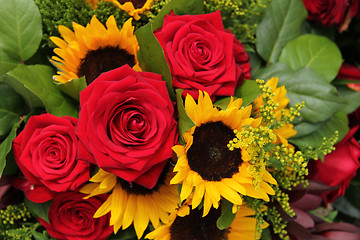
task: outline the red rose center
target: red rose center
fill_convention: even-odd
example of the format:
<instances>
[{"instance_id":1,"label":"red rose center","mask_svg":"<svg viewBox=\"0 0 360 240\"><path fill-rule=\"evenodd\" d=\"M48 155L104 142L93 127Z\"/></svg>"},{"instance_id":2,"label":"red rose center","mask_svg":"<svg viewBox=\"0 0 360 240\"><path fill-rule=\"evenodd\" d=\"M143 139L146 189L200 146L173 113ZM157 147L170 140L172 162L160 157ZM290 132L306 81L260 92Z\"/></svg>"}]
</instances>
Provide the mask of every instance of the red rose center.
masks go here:
<instances>
[{"instance_id":1,"label":"red rose center","mask_svg":"<svg viewBox=\"0 0 360 240\"><path fill-rule=\"evenodd\" d=\"M139 9L143 7L147 0L133 0L129 1L125 0L119 0L117 1L121 4L123 4L127 2L131 2L133 5L135 9Z\"/></svg>"}]
</instances>

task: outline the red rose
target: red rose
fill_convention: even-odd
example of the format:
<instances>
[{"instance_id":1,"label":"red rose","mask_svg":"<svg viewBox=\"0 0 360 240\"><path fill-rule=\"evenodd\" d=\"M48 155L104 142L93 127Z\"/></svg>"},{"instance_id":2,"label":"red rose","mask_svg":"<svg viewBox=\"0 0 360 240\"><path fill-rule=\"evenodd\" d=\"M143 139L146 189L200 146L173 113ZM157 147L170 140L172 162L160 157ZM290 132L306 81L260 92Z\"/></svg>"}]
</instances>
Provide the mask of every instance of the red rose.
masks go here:
<instances>
[{"instance_id":1,"label":"red rose","mask_svg":"<svg viewBox=\"0 0 360 240\"><path fill-rule=\"evenodd\" d=\"M334 26L339 28L340 32L346 30L352 18L356 16L359 8L359 4L358 0L302 0L308 12L308 19L317 22L326 27Z\"/></svg>"},{"instance_id":2,"label":"red rose","mask_svg":"<svg viewBox=\"0 0 360 240\"><path fill-rule=\"evenodd\" d=\"M342 79L352 80L359 81L359 83L348 83L347 86L352 89L360 92L360 68L359 68L356 66L350 64L344 63L343 63L339 71L337 78Z\"/></svg>"},{"instance_id":3,"label":"red rose","mask_svg":"<svg viewBox=\"0 0 360 240\"><path fill-rule=\"evenodd\" d=\"M49 223L38 217L39 222L44 226L51 237L61 240L105 240L112 234L113 228L109 223L110 215L108 214L98 218L93 218L93 216L106 199L107 195L100 195L87 199L83 199L86 195L76 192L66 192L57 194L53 200L48 213Z\"/></svg>"},{"instance_id":4,"label":"red rose","mask_svg":"<svg viewBox=\"0 0 360 240\"><path fill-rule=\"evenodd\" d=\"M357 170L360 166L359 160L360 156L360 145L353 136L357 130L358 126L353 128L343 140L339 143L335 145L335 150L329 154L324 157L324 162L319 161L312 161L308 168L310 173L309 178L326 184L330 186L339 186L339 189L333 190L324 194L322 194L324 199L325 203L335 201L337 197L344 195L346 189L349 185L351 180L356 176Z\"/></svg>"},{"instance_id":5,"label":"red rose","mask_svg":"<svg viewBox=\"0 0 360 240\"><path fill-rule=\"evenodd\" d=\"M63 192L69 190L74 190L90 178L89 171L90 171L88 162L78 160L78 139L74 132L77 119L69 116L59 117L49 114L41 114L43 115L32 116L26 125L24 130L17 136L13 142L13 150L16 163L28 181L29 188L25 192L31 201L38 202L44 202L50 200L53 192ZM38 190L45 194L37 196L28 192L34 189Z\"/></svg>"},{"instance_id":6,"label":"red rose","mask_svg":"<svg viewBox=\"0 0 360 240\"><path fill-rule=\"evenodd\" d=\"M168 159L172 157L172 146L176 144L177 130L173 105L168 93L165 83L162 79L161 75L147 72L137 72L126 65L102 74L80 93L80 106L79 121L76 133L85 146L94 156L93 163L127 181L136 183L151 189L156 183L160 174Z\"/></svg>"},{"instance_id":7,"label":"red rose","mask_svg":"<svg viewBox=\"0 0 360 240\"><path fill-rule=\"evenodd\" d=\"M207 91L212 98L216 96L228 96L233 95L235 88L242 82L244 78L250 79L250 69L249 58L243 46L230 31L225 31L223 25L220 10L214 13L199 15L184 15L180 16L176 15L165 16L164 20L163 27L153 33L162 47L172 75L172 82L175 89L179 88L184 89L183 96L188 93L197 99L198 95L198 90Z\"/></svg>"}]
</instances>

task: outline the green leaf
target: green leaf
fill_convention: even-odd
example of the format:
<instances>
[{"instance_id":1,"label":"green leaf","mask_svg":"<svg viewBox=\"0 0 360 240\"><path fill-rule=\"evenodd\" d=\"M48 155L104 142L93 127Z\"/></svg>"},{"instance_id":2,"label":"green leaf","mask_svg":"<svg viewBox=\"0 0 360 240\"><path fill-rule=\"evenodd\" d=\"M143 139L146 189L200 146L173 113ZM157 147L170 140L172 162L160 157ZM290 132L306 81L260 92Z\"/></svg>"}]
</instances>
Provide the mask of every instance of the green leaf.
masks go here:
<instances>
[{"instance_id":1,"label":"green leaf","mask_svg":"<svg viewBox=\"0 0 360 240\"><path fill-rule=\"evenodd\" d=\"M60 90L68 95L77 101L79 101L79 94L82 90L86 88L87 84L84 76L78 79L73 79L65 83L58 82L54 81L55 84Z\"/></svg>"},{"instance_id":2,"label":"green leaf","mask_svg":"<svg viewBox=\"0 0 360 240\"><path fill-rule=\"evenodd\" d=\"M52 202L52 200L42 203L35 203L26 198L26 196L25 195L24 202L25 204L31 213L41 218L45 221L49 223L48 213L49 211L50 206Z\"/></svg>"},{"instance_id":3,"label":"green leaf","mask_svg":"<svg viewBox=\"0 0 360 240\"><path fill-rule=\"evenodd\" d=\"M23 113L24 109L24 99L18 94L9 86L3 83L0 83L0 137L5 135L9 132L12 127L14 123L19 122L20 118L20 115Z\"/></svg>"},{"instance_id":4,"label":"green leaf","mask_svg":"<svg viewBox=\"0 0 360 240\"><path fill-rule=\"evenodd\" d=\"M177 89L176 92L177 103L178 115L179 121L178 119L178 123L179 133L181 137L187 130L188 130L194 126L195 126L195 123L190 119L186 113L183 102L182 95L183 90L181 89Z\"/></svg>"},{"instance_id":5,"label":"green leaf","mask_svg":"<svg viewBox=\"0 0 360 240\"><path fill-rule=\"evenodd\" d=\"M169 15L172 9L174 12L174 14L179 15L189 14L192 15L199 14L203 13L203 8L204 2L201 0L172 0L167 3L157 15L152 22L152 29L155 30L159 28L163 25L163 20L165 15Z\"/></svg>"},{"instance_id":6,"label":"green leaf","mask_svg":"<svg viewBox=\"0 0 360 240\"><path fill-rule=\"evenodd\" d=\"M37 232L35 229L31 229L31 232L35 240L49 240L48 238L41 233Z\"/></svg>"},{"instance_id":7,"label":"green leaf","mask_svg":"<svg viewBox=\"0 0 360 240\"><path fill-rule=\"evenodd\" d=\"M346 101L346 103L345 108L341 109L347 114L349 114L356 110L360 105L360 92L355 91L351 89L346 86L336 86L339 96Z\"/></svg>"},{"instance_id":8,"label":"green leaf","mask_svg":"<svg viewBox=\"0 0 360 240\"><path fill-rule=\"evenodd\" d=\"M12 128L9 134L8 135L0 145L0 178L6 165L6 161L7 155L11 152L12 146L12 142L15 138L16 136L16 131L20 124L16 123L14 124L13 124Z\"/></svg>"},{"instance_id":9,"label":"green leaf","mask_svg":"<svg viewBox=\"0 0 360 240\"><path fill-rule=\"evenodd\" d=\"M150 23L136 30L136 35L140 47L137 55L141 68L145 71L153 72L162 75L164 80L166 81L169 94L172 99L175 99L175 96L172 85L172 79L169 67L165 58L164 53L161 46L154 35L152 27Z\"/></svg>"},{"instance_id":10,"label":"green leaf","mask_svg":"<svg viewBox=\"0 0 360 240\"><path fill-rule=\"evenodd\" d=\"M58 116L62 116L66 115L76 117L78 116L78 104L60 91L53 82L52 77L54 73L51 67L44 65L20 65L5 75L4 82L10 85L19 93L24 97L30 107L34 108L43 105L49 113Z\"/></svg>"},{"instance_id":11,"label":"green leaf","mask_svg":"<svg viewBox=\"0 0 360 240\"><path fill-rule=\"evenodd\" d=\"M297 103L305 101L305 106L301 111L302 121L314 123L325 121L337 112L343 109L346 104L345 100L339 97L335 87L318 74L309 68L303 68L296 71L294 70L277 70L282 68L283 65L276 64L269 67L271 71L271 76L275 76L279 77L279 81L278 86L285 85L287 92L287 96L290 100L290 106L293 106ZM258 78L266 79L270 76L266 68ZM276 67L281 65L281 68Z\"/></svg>"},{"instance_id":12,"label":"green leaf","mask_svg":"<svg viewBox=\"0 0 360 240\"><path fill-rule=\"evenodd\" d=\"M339 140L341 140L349 131L347 115L343 112L338 112L332 117L328 120L322 123L322 125L317 129L306 135L302 135L301 137L296 136L289 139L290 142L296 145L301 149L304 149L309 146L316 147L320 146L325 136L328 139L334 135L335 131L339 131ZM296 125L295 128L297 130Z\"/></svg>"},{"instance_id":13,"label":"green leaf","mask_svg":"<svg viewBox=\"0 0 360 240\"><path fill-rule=\"evenodd\" d=\"M220 109L225 110L230 102L231 97L226 97L215 101L213 105L220 108ZM235 99L237 98L236 96Z\"/></svg>"},{"instance_id":14,"label":"green leaf","mask_svg":"<svg viewBox=\"0 0 360 240\"><path fill-rule=\"evenodd\" d=\"M345 196L341 196L343 197L340 197L332 204L334 208L335 208L342 213L351 217L353 217L359 219L360 219L360 208L357 208L351 203L349 201ZM360 193L359 188L356 193ZM348 190L347 193L349 192Z\"/></svg>"},{"instance_id":15,"label":"green leaf","mask_svg":"<svg viewBox=\"0 0 360 240\"><path fill-rule=\"evenodd\" d=\"M241 105L245 106L252 103L259 95L260 93L259 87L255 80L244 80L244 81L235 91L234 96L241 98L242 98L243 102L243 104Z\"/></svg>"},{"instance_id":16,"label":"green leaf","mask_svg":"<svg viewBox=\"0 0 360 240\"><path fill-rule=\"evenodd\" d=\"M221 230L223 230L229 227L232 223L234 219L236 214L232 213L232 209L233 205L232 203L224 199L222 199L221 204L221 216L217 219L216 226Z\"/></svg>"},{"instance_id":17,"label":"green leaf","mask_svg":"<svg viewBox=\"0 0 360 240\"><path fill-rule=\"evenodd\" d=\"M16 163L14 158L13 153L11 150L7 155L6 158L6 164L2 174L4 176L8 176L15 175L19 169Z\"/></svg>"},{"instance_id":18,"label":"green leaf","mask_svg":"<svg viewBox=\"0 0 360 240\"><path fill-rule=\"evenodd\" d=\"M342 62L342 56L340 51L336 44L327 38L326 37L309 34L305 34L287 43L281 53L279 60L281 62L289 65L292 69L297 70L304 67L308 67L323 76L327 81L331 82L336 76L341 66Z\"/></svg>"},{"instance_id":19,"label":"green leaf","mask_svg":"<svg viewBox=\"0 0 360 240\"><path fill-rule=\"evenodd\" d=\"M270 5L265 9L264 17L257 27L256 36L257 36L256 47L257 51L263 59L270 63L275 63L278 59L281 51L287 42L301 35L301 29L303 21L307 18L307 12L301 0L289 0L285 1L281 0L272 0Z\"/></svg>"},{"instance_id":20,"label":"green leaf","mask_svg":"<svg viewBox=\"0 0 360 240\"><path fill-rule=\"evenodd\" d=\"M33 0L0 0L0 22L1 20L0 29L0 44L2 47L0 50L5 52L15 60L22 60L24 61L30 58L38 49L42 35L42 24L39 10Z\"/></svg>"},{"instance_id":21,"label":"green leaf","mask_svg":"<svg viewBox=\"0 0 360 240\"><path fill-rule=\"evenodd\" d=\"M290 67L286 64L280 63L273 63L275 64L271 64L265 68L262 68L256 71L252 72L252 78L255 79L261 79L266 81L273 77L277 77L280 72L292 72Z\"/></svg>"}]
</instances>

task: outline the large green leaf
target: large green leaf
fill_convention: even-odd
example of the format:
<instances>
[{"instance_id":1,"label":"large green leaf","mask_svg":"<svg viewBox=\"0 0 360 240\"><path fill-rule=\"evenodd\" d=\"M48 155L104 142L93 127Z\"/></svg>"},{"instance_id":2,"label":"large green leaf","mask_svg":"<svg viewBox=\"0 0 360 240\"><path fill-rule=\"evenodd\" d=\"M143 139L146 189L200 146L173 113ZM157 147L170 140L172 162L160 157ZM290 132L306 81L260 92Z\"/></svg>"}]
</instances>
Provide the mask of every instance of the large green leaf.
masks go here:
<instances>
[{"instance_id":1,"label":"large green leaf","mask_svg":"<svg viewBox=\"0 0 360 240\"><path fill-rule=\"evenodd\" d=\"M342 62L342 56L340 51L336 44L327 38L326 37L309 34L305 34L287 43L280 55L279 62L281 62L289 65L292 69L297 70L303 67L308 67L323 76L327 81L331 82L336 76L341 66Z\"/></svg>"},{"instance_id":2,"label":"large green leaf","mask_svg":"<svg viewBox=\"0 0 360 240\"><path fill-rule=\"evenodd\" d=\"M360 92L352 90L346 86L336 86L339 96L346 101L346 105L344 109L341 110L345 112L345 113L349 114L357 109L360 105Z\"/></svg>"},{"instance_id":3,"label":"large green leaf","mask_svg":"<svg viewBox=\"0 0 360 240\"><path fill-rule=\"evenodd\" d=\"M11 152L12 146L12 141L15 139L16 135L16 131L20 124L16 123L14 124L13 124L12 128L9 134L8 135L0 145L0 178L6 165L6 159L7 155Z\"/></svg>"},{"instance_id":4,"label":"large green leaf","mask_svg":"<svg viewBox=\"0 0 360 240\"><path fill-rule=\"evenodd\" d=\"M22 113L24 109L24 99L18 94L9 86L3 83L0 83L0 137L5 135L9 132L12 127L14 123L19 122L20 118L20 116Z\"/></svg>"},{"instance_id":5,"label":"large green leaf","mask_svg":"<svg viewBox=\"0 0 360 240\"><path fill-rule=\"evenodd\" d=\"M303 22L307 16L307 12L301 0L273 0L265 11L264 17L257 27L256 35L257 37L256 48L261 57L269 63L275 63L278 59L281 51L287 42L301 35L301 27Z\"/></svg>"},{"instance_id":6,"label":"large green leaf","mask_svg":"<svg viewBox=\"0 0 360 240\"><path fill-rule=\"evenodd\" d=\"M311 69L306 67L298 70L281 70L282 68L269 67L270 71L266 71L266 68L258 78L267 79L270 77L268 72L271 72L271 76L279 77L279 85L285 85L287 92L287 96L290 100L290 106L293 106L297 103L305 101L306 106L301 111L301 116L303 121L313 123L326 121L328 119L337 112L343 109L346 104L345 100L339 97L335 87L318 74ZM274 66L284 66L278 64Z\"/></svg>"},{"instance_id":7,"label":"large green leaf","mask_svg":"<svg viewBox=\"0 0 360 240\"><path fill-rule=\"evenodd\" d=\"M315 147L320 146L325 136L328 139L334 135L335 131L339 131L339 139L342 139L349 131L347 115L343 112L338 112L328 120L322 123L322 125L318 127L315 131L310 131L310 133L306 135L302 135L301 137L296 136L289 139L290 142L296 145L301 149L303 149L309 146ZM299 130L296 127L295 129Z\"/></svg>"},{"instance_id":8,"label":"large green leaf","mask_svg":"<svg viewBox=\"0 0 360 240\"><path fill-rule=\"evenodd\" d=\"M5 52L15 60L22 60L24 61L28 59L35 53L39 46L42 35L42 26L40 12L33 0L0 0L0 37L0 45L2 46L0 50Z\"/></svg>"},{"instance_id":9,"label":"large green leaf","mask_svg":"<svg viewBox=\"0 0 360 240\"><path fill-rule=\"evenodd\" d=\"M64 94L57 88L53 82L52 77L54 73L51 67L44 65L32 65L28 66L24 65L20 65L5 75L4 82L12 86L19 93L23 96L32 107L43 105L49 113L58 116L62 116L67 115L77 117L78 115L78 107L77 103Z\"/></svg>"}]
</instances>

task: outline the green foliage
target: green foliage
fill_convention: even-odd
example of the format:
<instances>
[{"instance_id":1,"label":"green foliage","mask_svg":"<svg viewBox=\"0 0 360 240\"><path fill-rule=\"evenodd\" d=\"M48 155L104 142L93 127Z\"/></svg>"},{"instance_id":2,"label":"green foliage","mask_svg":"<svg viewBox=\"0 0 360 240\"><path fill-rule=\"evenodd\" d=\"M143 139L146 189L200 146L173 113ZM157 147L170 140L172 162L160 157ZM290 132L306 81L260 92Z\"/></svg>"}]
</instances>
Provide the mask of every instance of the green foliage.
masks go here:
<instances>
[{"instance_id":1,"label":"green foliage","mask_svg":"<svg viewBox=\"0 0 360 240\"><path fill-rule=\"evenodd\" d=\"M246 1L238 0L204 0L204 11L208 13L220 10L223 18L224 27L231 30L235 35L238 40L247 47L253 48L255 44L255 38L256 28L262 17L264 11L270 0L244 0Z\"/></svg>"},{"instance_id":2,"label":"green foliage","mask_svg":"<svg viewBox=\"0 0 360 240\"><path fill-rule=\"evenodd\" d=\"M235 215L232 211L232 208L233 204L225 199L222 199L221 204L221 215L218 219L216 223L217 227L221 230L223 230L230 227L235 217Z\"/></svg>"},{"instance_id":3,"label":"green foliage","mask_svg":"<svg viewBox=\"0 0 360 240\"><path fill-rule=\"evenodd\" d=\"M81 25L86 25L90 21L91 17L90 13L91 9L90 5L86 4L85 1L73 0L34 0L38 7L39 8L43 24L42 47L48 47L52 48L55 46L49 39L50 36L59 36L58 27L59 25L63 25L71 29L73 21L80 24Z\"/></svg>"},{"instance_id":4,"label":"green foliage","mask_svg":"<svg viewBox=\"0 0 360 240\"><path fill-rule=\"evenodd\" d=\"M49 222L48 212L52 202L51 200L43 203L35 203L29 200L25 197L24 201L27 207L32 214L39 217L44 220L44 221Z\"/></svg>"},{"instance_id":5,"label":"green foliage","mask_svg":"<svg viewBox=\"0 0 360 240\"><path fill-rule=\"evenodd\" d=\"M36 218L34 218L26 207L24 203L17 205L9 205L5 210L0 210L0 238L4 240L15 240L13 239L30 240L34 239L37 240L45 240L50 239L48 234L41 226L39 222L38 224Z\"/></svg>"},{"instance_id":6,"label":"green foliage","mask_svg":"<svg viewBox=\"0 0 360 240\"><path fill-rule=\"evenodd\" d=\"M38 9L32 0L16 0L10 1L4 0L0 0L1 9L0 10L1 21L0 28L0 52L5 52L0 55L6 54L10 59L18 61L24 61L30 58L37 50L41 40L42 31L41 28L41 17Z\"/></svg>"},{"instance_id":7,"label":"green foliage","mask_svg":"<svg viewBox=\"0 0 360 240\"><path fill-rule=\"evenodd\" d=\"M181 136L188 130L192 127L196 125L194 123L187 115L184 107L182 95L183 90L179 89L177 90L176 91L177 104L178 114L178 121L179 135Z\"/></svg>"},{"instance_id":8,"label":"green foliage","mask_svg":"<svg viewBox=\"0 0 360 240\"><path fill-rule=\"evenodd\" d=\"M269 63L276 63L283 47L291 40L301 35L301 27L303 22L307 16L306 10L301 0L290 0L286 1L280 0L272 0L271 4L266 8L264 16L262 20L259 24L256 31L257 40L256 43L256 48L260 56Z\"/></svg>"},{"instance_id":9,"label":"green foliage","mask_svg":"<svg viewBox=\"0 0 360 240\"><path fill-rule=\"evenodd\" d=\"M24 111L24 99L18 94L9 86L5 84L0 82L0 138L7 135L10 130L12 125L20 120L20 116Z\"/></svg>"},{"instance_id":10,"label":"green foliage","mask_svg":"<svg viewBox=\"0 0 360 240\"><path fill-rule=\"evenodd\" d=\"M325 79L330 82L335 78L339 70L342 63L342 58L341 53L339 49L334 42L325 37L310 34L306 34L299 37L287 43L283 49L280 56L279 61L288 65L293 69L297 70L304 67L308 67L310 68L319 74Z\"/></svg>"},{"instance_id":11,"label":"green foliage","mask_svg":"<svg viewBox=\"0 0 360 240\"><path fill-rule=\"evenodd\" d=\"M14 124L13 124L10 132L5 139L1 142L0 147L0 177L1 177L6 166L7 161L7 157L10 152L11 152L12 146L12 141L15 139L16 135L16 131L19 127L19 125L20 124L16 123Z\"/></svg>"},{"instance_id":12,"label":"green foliage","mask_svg":"<svg viewBox=\"0 0 360 240\"><path fill-rule=\"evenodd\" d=\"M48 112L54 115L59 116L67 115L77 117L78 113L78 105L68 97L62 94L60 91L51 80L54 73L53 69L51 67L43 65L33 65L29 66L23 65L19 65L19 66L7 73L4 80L7 84L11 85L14 89L24 97L28 105L32 108L44 106Z\"/></svg>"}]
</instances>

